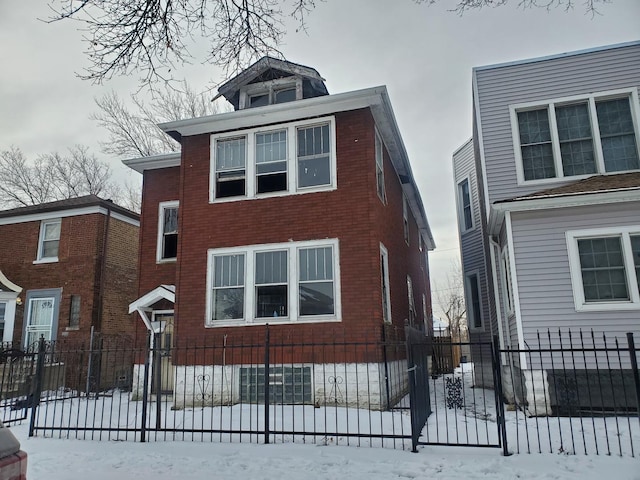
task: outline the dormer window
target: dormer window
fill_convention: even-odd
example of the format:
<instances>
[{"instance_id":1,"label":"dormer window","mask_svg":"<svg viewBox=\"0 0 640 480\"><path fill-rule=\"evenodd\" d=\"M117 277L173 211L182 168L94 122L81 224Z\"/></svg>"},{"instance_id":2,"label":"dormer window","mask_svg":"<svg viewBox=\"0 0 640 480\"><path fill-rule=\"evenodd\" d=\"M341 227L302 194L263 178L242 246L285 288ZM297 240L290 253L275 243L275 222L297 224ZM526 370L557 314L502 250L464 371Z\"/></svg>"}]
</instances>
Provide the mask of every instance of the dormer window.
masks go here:
<instances>
[{"instance_id":1,"label":"dormer window","mask_svg":"<svg viewBox=\"0 0 640 480\"><path fill-rule=\"evenodd\" d=\"M302 82L302 78L298 77L287 77L278 79L245 85L240 91L240 109L260 107L275 104L290 102L303 98Z\"/></svg>"}]
</instances>

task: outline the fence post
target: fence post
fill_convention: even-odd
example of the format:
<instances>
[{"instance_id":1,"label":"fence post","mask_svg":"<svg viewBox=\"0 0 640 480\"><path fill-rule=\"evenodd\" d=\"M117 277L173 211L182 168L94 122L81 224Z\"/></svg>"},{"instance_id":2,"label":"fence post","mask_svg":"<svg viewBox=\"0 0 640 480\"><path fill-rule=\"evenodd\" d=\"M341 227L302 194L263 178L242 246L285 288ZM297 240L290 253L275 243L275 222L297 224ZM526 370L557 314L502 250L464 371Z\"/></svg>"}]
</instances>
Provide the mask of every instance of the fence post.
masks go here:
<instances>
[{"instance_id":1,"label":"fence post","mask_svg":"<svg viewBox=\"0 0 640 480\"><path fill-rule=\"evenodd\" d=\"M504 404L504 399L502 382L501 361L501 354L498 336L494 336L492 346L493 353L494 373L495 377L494 382L494 386L496 402L498 428L503 450L503 456L510 456L511 454L508 449Z\"/></svg>"},{"instance_id":2,"label":"fence post","mask_svg":"<svg viewBox=\"0 0 640 480\"><path fill-rule=\"evenodd\" d=\"M160 333L154 333L153 344L153 362L152 366L153 376L153 381L155 386L156 402L156 431L161 428L162 386L162 375L161 356L160 339L161 341Z\"/></svg>"},{"instance_id":3,"label":"fence post","mask_svg":"<svg viewBox=\"0 0 640 480\"><path fill-rule=\"evenodd\" d=\"M144 378L143 388L142 409L141 416L142 414L141 425L141 441L142 443L146 442L146 433L147 413L149 390L149 360L151 352L151 338L152 332L149 332L147 338L145 355L144 372L143 376Z\"/></svg>"},{"instance_id":4,"label":"fence post","mask_svg":"<svg viewBox=\"0 0 640 480\"><path fill-rule=\"evenodd\" d=\"M627 338L631 363L635 385L636 401L637 414L640 421L640 376L638 366L635 343L634 342L633 333L629 332L627 334Z\"/></svg>"},{"instance_id":5,"label":"fence post","mask_svg":"<svg viewBox=\"0 0 640 480\"><path fill-rule=\"evenodd\" d=\"M30 437L34 436L36 412L40 402L44 374L44 370L46 346L44 336L41 336L38 344L38 352L35 376L35 384L32 392L31 405L31 415L30 419L29 432L28 436Z\"/></svg>"},{"instance_id":6,"label":"fence post","mask_svg":"<svg viewBox=\"0 0 640 480\"><path fill-rule=\"evenodd\" d=\"M265 333L265 344L264 367L264 442L266 445L270 443L270 391L270 339L269 325L267 323Z\"/></svg>"}]
</instances>

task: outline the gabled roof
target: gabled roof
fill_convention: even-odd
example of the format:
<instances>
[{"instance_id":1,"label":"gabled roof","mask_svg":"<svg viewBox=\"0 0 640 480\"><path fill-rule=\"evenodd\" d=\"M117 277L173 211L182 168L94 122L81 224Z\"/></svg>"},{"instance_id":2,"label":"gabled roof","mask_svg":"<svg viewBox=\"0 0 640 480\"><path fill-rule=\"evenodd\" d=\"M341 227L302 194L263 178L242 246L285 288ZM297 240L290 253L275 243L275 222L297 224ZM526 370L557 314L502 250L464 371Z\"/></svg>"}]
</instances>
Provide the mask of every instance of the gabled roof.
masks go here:
<instances>
[{"instance_id":1,"label":"gabled roof","mask_svg":"<svg viewBox=\"0 0 640 480\"><path fill-rule=\"evenodd\" d=\"M32 205L0 211L0 218L6 218L23 216L76 209L84 207L101 207L121 214L134 220L139 221L139 214L136 213L114 203L110 200L105 200L93 194L84 196L49 202L36 205Z\"/></svg>"},{"instance_id":2,"label":"gabled roof","mask_svg":"<svg viewBox=\"0 0 640 480\"><path fill-rule=\"evenodd\" d=\"M624 190L640 190L640 172L601 175L597 175L565 185L536 192L525 196L517 197L496 202L496 204L546 198L571 196L600 193L613 192L618 192Z\"/></svg>"},{"instance_id":3,"label":"gabled roof","mask_svg":"<svg viewBox=\"0 0 640 480\"><path fill-rule=\"evenodd\" d=\"M234 77L230 79L218 87L218 94L214 99L223 96L238 109L239 92L241 88L249 84L268 81L286 77L297 76L302 78L307 86L307 93L306 98L325 95L329 94L323 81L324 80L316 69L287 61L265 56Z\"/></svg>"}]
</instances>

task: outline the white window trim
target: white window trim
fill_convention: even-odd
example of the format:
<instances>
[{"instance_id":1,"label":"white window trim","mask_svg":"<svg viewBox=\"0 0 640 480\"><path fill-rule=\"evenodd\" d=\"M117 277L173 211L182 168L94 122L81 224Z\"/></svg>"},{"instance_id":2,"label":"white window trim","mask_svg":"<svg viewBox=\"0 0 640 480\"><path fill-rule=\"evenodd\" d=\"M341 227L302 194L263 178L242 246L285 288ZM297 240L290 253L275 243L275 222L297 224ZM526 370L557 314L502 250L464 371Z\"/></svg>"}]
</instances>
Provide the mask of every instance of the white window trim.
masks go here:
<instances>
[{"instance_id":1,"label":"white window trim","mask_svg":"<svg viewBox=\"0 0 640 480\"><path fill-rule=\"evenodd\" d=\"M386 190L384 170L384 154L386 148L377 128L375 128L374 151L375 149L375 161L376 189L378 196L383 204L387 205ZM382 192L378 191L378 167L381 171L382 185Z\"/></svg>"},{"instance_id":2,"label":"white window trim","mask_svg":"<svg viewBox=\"0 0 640 480\"><path fill-rule=\"evenodd\" d=\"M640 158L640 112L638 90L634 88L630 88L557 98L542 102L531 102L509 105L513 146L516 161L517 181L518 185L528 185L549 184L568 179L577 180L599 174L618 173L623 172L606 172L603 157L600 136L595 107L595 101L629 97L630 107L636 138L636 146ZM583 101L588 102L591 122L592 136L594 144L594 150L597 172L590 174L564 177L554 109L556 105L570 104ZM525 180L521 148L517 113L523 111L540 109L548 108L549 121L556 176L552 178L532 180Z\"/></svg>"},{"instance_id":3,"label":"white window trim","mask_svg":"<svg viewBox=\"0 0 640 480\"><path fill-rule=\"evenodd\" d=\"M177 261L177 257L167 258L162 258L163 235L164 219L164 210L170 208L179 208L179 201L166 201L164 202L160 202L158 206L158 217L156 259L156 263L174 263Z\"/></svg>"},{"instance_id":4,"label":"white window trim","mask_svg":"<svg viewBox=\"0 0 640 480\"><path fill-rule=\"evenodd\" d=\"M510 267L510 256L508 247L504 246L501 252L501 262L500 269L502 272L502 285L505 308L508 317L515 313L513 293L513 285Z\"/></svg>"},{"instance_id":5,"label":"white window trim","mask_svg":"<svg viewBox=\"0 0 640 480\"><path fill-rule=\"evenodd\" d=\"M37 255L37 259L32 263L35 264L54 263L59 261L59 252L61 232L61 221L60 217L55 219L41 221L39 235ZM58 238L59 245L58 250L58 254L54 257L43 257L43 246L45 231L45 225L56 224L56 223L60 225L60 234Z\"/></svg>"},{"instance_id":6,"label":"white window trim","mask_svg":"<svg viewBox=\"0 0 640 480\"><path fill-rule=\"evenodd\" d=\"M466 272L464 276L465 288L466 316L468 329L475 332L481 332L485 331L485 324L482 309L483 311L482 294L480 271L477 269ZM476 275L477 281L479 304L479 312L473 312L478 314L480 319L480 326L475 327L475 322L470 321L474 319L469 318L469 311L473 308L470 277Z\"/></svg>"},{"instance_id":7,"label":"white window trim","mask_svg":"<svg viewBox=\"0 0 640 480\"><path fill-rule=\"evenodd\" d=\"M389 271L389 258L388 251L384 245L380 242L380 250L381 260L384 266L384 278L382 278L382 281L386 287L386 289L382 289L382 283L381 285L382 293L386 295L386 317L383 311L383 322L390 324L392 323L391 306L390 290ZM385 299L383 299L382 305L383 309L385 304L384 301Z\"/></svg>"},{"instance_id":8,"label":"white window trim","mask_svg":"<svg viewBox=\"0 0 640 480\"><path fill-rule=\"evenodd\" d=\"M248 85L240 90L239 105L239 109L247 109L252 108L250 105L250 100L252 96L264 94L269 95L269 101L268 105L274 104L274 95L276 91L285 90L291 88L296 88L296 100L302 99L303 82L301 77L286 77L284 78L271 80L266 82L262 82ZM260 107L252 107L256 108Z\"/></svg>"},{"instance_id":9,"label":"white window trim","mask_svg":"<svg viewBox=\"0 0 640 480\"><path fill-rule=\"evenodd\" d=\"M410 246L410 234L409 215L409 211L408 202L405 194L403 192L402 196L403 204L403 233L406 244Z\"/></svg>"},{"instance_id":10,"label":"white window trim","mask_svg":"<svg viewBox=\"0 0 640 480\"><path fill-rule=\"evenodd\" d=\"M473 204L473 200L471 185L472 187L471 178L472 177L468 176L461 179L457 184L457 212L459 220L460 230L461 233L464 234L475 230L476 226ZM461 185L466 181L468 185L469 195L469 199L471 214L471 226L465 229L464 204L462 196L462 190Z\"/></svg>"},{"instance_id":11,"label":"white window trim","mask_svg":"<svg viewBox=\"0 0 640 480\"><path fill-rule=\"evenodd\" d=\"M335 190L337 186L335 116L330 116L294 122L210 135L210 166L209 203L218 203L240 201L250 199L276 197ZM305 128L323 124L329 124L330 146L330 183L326 185L307 187L298 187L297 128ZM264 193L257 193L257 181L255 156L256 134L273 132L282 130L287 130L287 190ZM217 141L239 137L244 137L246 146L245 183L245 195L220 198L215 198L216 177L215 166Z\"/></svg>"},{"instance_id":12,"label":"white window trim","mask_svg":"<svg viewBox=\"0 0 640 480\"><path fill-rule=\"evenodd\" d=\"M640 293L635 275L635 267L632 253L630 235L640 235L640 226L622 226L597 229L592 229L569 231L565 233L566 239L572 287L576 311L605 311L640 310ZM621 237L625 270L630 301L620 301L586 302L583 288L581 267L577 242L579 239L605 237Z\"/></svg>"},{"instance_id":13,"label":"white window trim","mask_svg":"<svg viewBox=\"0 0 640 480\"><path fill-rule=\"evenodd\" d=\"M205 328L274 324L285 324L331 322L342 322L341 307L340 266L339 247L338 238L308 241L290 242L275 244L261 244L246 246L215 249L209 249L207 255L207 266ZM298 300L299 289L298 270L298 253L301 248L320 248L323 247L333 247L334 315L325 315L301 316L297 313L299 309ZM256 318L254 303L255 299L255 253L259 252L285 250L288 254L288 291L289 309L287 317ZM245 254L244 265L245 270L244 283L244 318L229 320L211 320L212 311L213 267L214 257L222 255L235 255L240 254Z\"/></svg>"}]
</instances>

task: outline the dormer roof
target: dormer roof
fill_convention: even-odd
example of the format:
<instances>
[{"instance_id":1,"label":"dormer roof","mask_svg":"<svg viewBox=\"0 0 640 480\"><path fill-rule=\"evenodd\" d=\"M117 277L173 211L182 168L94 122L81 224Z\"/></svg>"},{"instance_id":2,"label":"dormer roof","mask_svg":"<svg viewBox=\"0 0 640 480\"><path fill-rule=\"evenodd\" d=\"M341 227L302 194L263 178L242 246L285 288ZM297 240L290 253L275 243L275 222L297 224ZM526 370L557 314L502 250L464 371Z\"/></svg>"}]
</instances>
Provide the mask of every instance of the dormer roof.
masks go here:
<instances>
[{"instance_id":1,"label":"dormer roof","mask_svg":"<svg viewBox=\"0 0 640 480\"><path fill-rule=\"evenodd\" d=\"M319 96L329 95L323 79L317 70L306 66L287 61L265 56L234 77L218 87L218 94L215 98L223 96L233 105L235 110L240 110L240 92L249 85L275 83L287 78L300 79L302 84L302 98L311 98Z\"/></svg>"}]
</instances>

